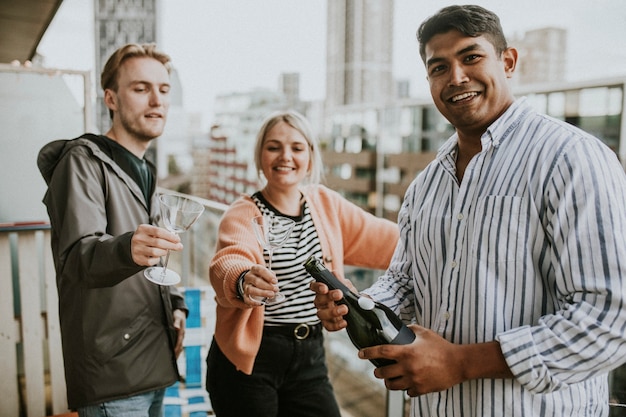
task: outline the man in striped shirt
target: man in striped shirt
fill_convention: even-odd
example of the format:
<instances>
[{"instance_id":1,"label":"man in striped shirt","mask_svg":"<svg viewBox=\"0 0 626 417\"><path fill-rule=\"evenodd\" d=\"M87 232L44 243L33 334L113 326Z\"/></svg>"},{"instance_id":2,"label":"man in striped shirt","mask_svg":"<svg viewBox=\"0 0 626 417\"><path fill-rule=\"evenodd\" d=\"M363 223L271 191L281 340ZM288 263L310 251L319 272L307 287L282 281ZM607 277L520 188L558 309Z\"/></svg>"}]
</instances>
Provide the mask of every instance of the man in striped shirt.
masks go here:
<instances>
[{"instance_id":1,"label":"man in striped shirt","mask_svg":"<svg viewBox=\"0 0 626 417\"><path fill-rule=\"evenodd\" d=\"M626 176L614 152L597 139L569 124L536 113L523 98L515 99L508 83L517 65L517 50L508 46L497 15L478 6L453 6L445 8L419 26L418 37L434 103L457 131L441 148L436 159L409 186L399 215L400 239L388 271L365 294L395 309L405 322L415 323L416 342L405 346L386 345L363 349L358 355L364 359L387 357L398 363L374 370L391 390L405 390L412 398L412 416L608 416L608 373L626 361L626 272L621 260L626 258ZM329 331L345 327L346 306L333 304L341 295L315 283L317 313Z\"/></svg>"}]
</instances>

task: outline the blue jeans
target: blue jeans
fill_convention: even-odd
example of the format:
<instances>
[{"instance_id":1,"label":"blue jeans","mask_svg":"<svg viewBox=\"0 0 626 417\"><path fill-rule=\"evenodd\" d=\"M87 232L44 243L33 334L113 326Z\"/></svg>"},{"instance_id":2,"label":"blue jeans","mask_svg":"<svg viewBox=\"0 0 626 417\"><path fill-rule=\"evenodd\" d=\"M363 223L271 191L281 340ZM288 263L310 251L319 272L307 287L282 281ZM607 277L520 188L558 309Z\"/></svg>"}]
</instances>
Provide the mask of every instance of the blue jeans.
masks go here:
<instances>
[{"instance_id":1,"label":"blue jeans","mask_svg":"<svg viewBox=\"0 0 626 417\"><path fill-rule=\"evenodd\" d=\"M227 359L213 340L207 359L207 387L213 408L217 417L340 417L340 412L328 376L322 334L302 340L283 335L269 334L264 332L261 346L256 358L252 375L247 375L237 370L233 364Z\"/></svg>"},{"instance_id":2,"label":"blue jeans","mask_svg":"<svg viewBox=\"0 0 626 417\"><path fill-rule=\"evenodd\" d=\"M130 397L109 401L96 405L82 407L77 410L80 417L163 417L163 402L165 389L160 389Z\"/></svg>"}]
</instances>

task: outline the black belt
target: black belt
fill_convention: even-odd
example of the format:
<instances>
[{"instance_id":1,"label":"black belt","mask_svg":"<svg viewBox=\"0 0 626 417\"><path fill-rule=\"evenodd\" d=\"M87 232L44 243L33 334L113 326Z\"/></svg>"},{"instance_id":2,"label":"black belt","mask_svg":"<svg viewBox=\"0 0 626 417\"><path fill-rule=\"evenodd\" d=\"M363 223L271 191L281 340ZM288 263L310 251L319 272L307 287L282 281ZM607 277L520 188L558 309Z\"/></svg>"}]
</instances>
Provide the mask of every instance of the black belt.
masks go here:
<instances>
[{"instance_id":1,"label":"black belt","mask_svg":"<svg viewBox=\"0 0 626 417\"><path fill-rule=\"evenodd\" d=\"M268 325L264 326L264 333L271 334L278 334L286 336L293 337L298 340L303 340L321 335L323 327L320 322L314 325L310 325L303 323L297 323L299 324L294 324L274 325L276 326Z\"/></svg>"}]
</instances>

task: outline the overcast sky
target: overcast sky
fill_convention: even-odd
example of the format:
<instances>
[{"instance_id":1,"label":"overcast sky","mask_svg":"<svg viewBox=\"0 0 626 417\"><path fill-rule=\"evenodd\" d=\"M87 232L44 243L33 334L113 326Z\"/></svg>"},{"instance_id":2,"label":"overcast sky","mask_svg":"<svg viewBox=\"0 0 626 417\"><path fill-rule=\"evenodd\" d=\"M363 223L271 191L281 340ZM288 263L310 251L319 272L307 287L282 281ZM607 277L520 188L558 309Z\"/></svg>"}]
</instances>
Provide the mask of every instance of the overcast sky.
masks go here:
<instances>
[{"instance_id":1,"label":"overcast sky","mask_svg":"<svg viewBox=\"0 0 626 417\"><path fill-rule=\"evenodd\" d=\"M247 91L256 87L277 88L279 76L284 72L300 72L301 97L306 100L321 99L325 96L326 0L159 0L161 4L159 19L159 44L172 58L182 83L184 105L187 110L202 112L205 126L210 123L216 94ZM521 34L528 30L549 26L568 29L566 74L568 81L626 75L626 49L622 46L626 37L626 0L481 0L475 2L499 14L506 35ZM64 0L38 50L46 59L46 67L94 71L93 80L97 80L94 68L94 29L92 0ZM410 79L412 95L428 95L425 74L418 52L415 32L421 21L443 7L458 2L445 0L395 0L394 51L394 77Z\"/></svg>"}]
</instances>

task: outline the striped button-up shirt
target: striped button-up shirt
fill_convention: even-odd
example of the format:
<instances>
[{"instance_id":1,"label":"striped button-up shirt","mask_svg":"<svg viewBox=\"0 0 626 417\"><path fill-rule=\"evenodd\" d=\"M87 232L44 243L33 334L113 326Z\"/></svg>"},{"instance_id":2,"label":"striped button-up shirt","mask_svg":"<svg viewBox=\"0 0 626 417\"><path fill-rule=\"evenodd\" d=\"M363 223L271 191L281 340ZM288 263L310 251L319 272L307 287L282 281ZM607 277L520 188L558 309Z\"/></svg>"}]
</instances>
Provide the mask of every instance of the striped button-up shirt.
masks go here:
<instances>
[{"instance_id":1,"label":"striped button-up shirt","mask_svg":"<svg viewBox=\"0 0 626 417\"><path fill-rule=\"evenodd\" d=\"M451 343L466 344L497 340L515 378L470 380L444 391L413 398L412 416L608 416L607 373L626 361L626 265L621 262L626 256L626 174L612 151L597 139L575 127L534 112L525 99L518 99L482 136L482 151L471 160L460 184L455 176L456 134L445 143L437 157L414 181L407 191L399 216L400 240L388 271L366 292L393 309L407 322L414 322L437 332Z\"/></svg>"}]
</instances>

